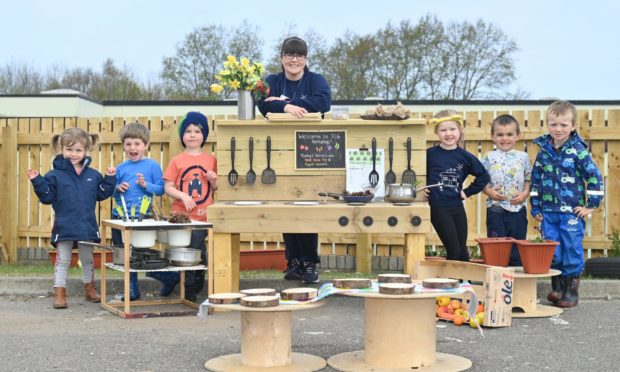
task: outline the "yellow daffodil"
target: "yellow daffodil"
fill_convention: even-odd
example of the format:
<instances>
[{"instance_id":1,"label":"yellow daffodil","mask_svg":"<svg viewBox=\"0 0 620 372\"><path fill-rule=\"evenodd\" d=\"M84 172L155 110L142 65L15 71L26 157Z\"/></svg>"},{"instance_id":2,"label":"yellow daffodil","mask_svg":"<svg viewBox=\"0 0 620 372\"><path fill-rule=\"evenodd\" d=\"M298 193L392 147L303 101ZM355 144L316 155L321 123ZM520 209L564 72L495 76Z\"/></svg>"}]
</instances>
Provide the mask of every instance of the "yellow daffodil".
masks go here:
<instances>
[{"instance_id":1,"label":"yellow daffodil","mask_svg":"<svg viewBox=\"0 0 620 372\"><path fill-rule=\"evenodd\" d=\"M218 84L213 84L210 86L210 90L214 93L218 94L222 92L224 89L224 87L222 85Z\"/></svg>"},{"instance_id":2,"label":"yellow daffodil","mask_svg":"<svg viewBox=\"0 0 620 372\"><path fill-rule=\"evenodd\" d=\"M230 63L235 63L236 61L236 60L235 56L230 55L227 57L227 61Z\"/></svg>"},{"instance_id":3,"label":"yellow daffodil","mask_svg":"<svg viewBox=\"0 0 620 372\"><path fill-rule=\"evenodd\" d=\"M249 66L250 64L250 62L248 58L243 57L242 59L241 57L241 62L242 66Z\"/></svg>"},{"instance_id":4,"label":"yellow daffodil","mask_svg":"<svg viewBox=\"0 0 620 372\"><path fill-rule=\"evenodd\" d=\"M229 82L229 86L233 89L238 89L240 86L240 82L236 80L233 80Z\"/></svg>"}]
</instances>

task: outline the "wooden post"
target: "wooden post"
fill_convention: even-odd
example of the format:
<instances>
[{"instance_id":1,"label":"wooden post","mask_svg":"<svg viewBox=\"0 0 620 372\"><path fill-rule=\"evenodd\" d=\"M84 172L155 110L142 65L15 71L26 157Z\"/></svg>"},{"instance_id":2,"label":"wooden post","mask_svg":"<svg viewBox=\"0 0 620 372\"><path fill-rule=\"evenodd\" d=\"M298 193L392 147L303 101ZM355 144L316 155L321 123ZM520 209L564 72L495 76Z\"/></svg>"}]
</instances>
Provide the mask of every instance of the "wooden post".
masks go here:
<instances>
[{"instance_id":1,"label":"wooden post","mask_svg":"<svg viewBox=\"0 0 620 372\"><path fill-rule=\"evenodd\" d=\"M2 154L0 180L0 197L3 202L1 214L2 234L2 238L8 254L7 261L12 264L17 263L17 250L18 204L17 185L19 182L19 176L17 173L17 132L16 128L12 126L7 126L2 128Z\"/></svg>"},{"instance_id":2,"label":"wooden post","mask_svg":"<svg viewBox=\"0 0 620 372\"><path fill-rule=\"evenodd\" d=\"M403 252L403 259L404 261L403 265L404 273L407 274L413 275L415 270L417 260L418 261L425 261L425 234L405 234L405 242Z\"/></svg>"},{"instance_id":3,"label":"wooden post","mask_svg":"<svg viewBox=\"0 0 620 372\"><path fill-rule=\"evenodd\" d=\"M240 234L235 234L219 233L215 232L213 237L212 254L213 259L209 263L209 282L214 283L208 287L213 288L213 293L232 292L238 292L239 288L239 276Z\"/></svg>"},{"instance_id":4,"label":"wooden post","mask_svg":"<svg viewBox=\"0 0 620 372\"><path fill-rule=\"evenodd\" d=\"M357 234L356 249L356 271L362 273L372 273L372 234L364 233Z\"/></svg>"}]
</instances>

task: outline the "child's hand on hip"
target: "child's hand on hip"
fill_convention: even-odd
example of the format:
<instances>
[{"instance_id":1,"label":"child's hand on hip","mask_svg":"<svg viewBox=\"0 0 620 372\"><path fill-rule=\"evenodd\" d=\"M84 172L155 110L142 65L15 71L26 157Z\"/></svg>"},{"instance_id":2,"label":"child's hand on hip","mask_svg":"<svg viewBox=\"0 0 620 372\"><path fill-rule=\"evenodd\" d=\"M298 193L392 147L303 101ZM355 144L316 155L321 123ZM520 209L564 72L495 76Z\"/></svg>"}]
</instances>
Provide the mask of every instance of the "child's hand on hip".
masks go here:
<instances>
[{"instance_id":1,"label":"child's hand on hip","mask_svg":"<svg viewBox=\"0 0 620 372\"><path fill-rule=\"evenodd\" d=\"M534 219L538 222L542 222L543 220L543 215L541 213L537 214L535 217L534 215Z\"/></svg>"},{"instance_id":2,"label":"child's hand on hip","mask_svg":"<svg viewBox=\"0 0 620 372\"><path fill-rule=\"evenodd\" d=\"M461 191L460 196L461 194L461 199L464 200L468 199L467 198L467 195L463 192L465 191Z\"/></svg>"},{"instance_id":3,"label":"child's hand on hip","mask_svg":"<svg viewBox=\"0 0 620 372\"><path fill-rule=\"evenodd\" d=\"M580 206L573 208L573 212L579 217L583 219L587 216L594 212L594 209L589 208L581 206Z\"/></svg>"},{"instance_id":4,"label":"child's hand on hip","mask_svg":"<svg viewBox=\"0 0 620 372\"><path fill-rule=\"evenodd\" d=\"M35 178L39 175L39 172L36 170L32 169L28 169L26 172L26 174L29 179L29 180L33 180Z\"/></svg>"}]
</instances>

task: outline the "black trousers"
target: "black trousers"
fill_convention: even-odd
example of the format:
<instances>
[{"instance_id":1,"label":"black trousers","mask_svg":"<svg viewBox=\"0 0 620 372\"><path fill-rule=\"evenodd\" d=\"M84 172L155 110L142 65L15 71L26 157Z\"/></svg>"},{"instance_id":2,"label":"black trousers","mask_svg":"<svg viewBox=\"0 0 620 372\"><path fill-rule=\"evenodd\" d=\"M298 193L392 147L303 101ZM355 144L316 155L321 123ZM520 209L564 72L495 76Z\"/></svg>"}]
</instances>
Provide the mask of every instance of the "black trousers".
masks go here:
<instances>
[{"instance_id":1,"label":"black trousers","mask_svg":"<svg viewBox=\"0 0 620 372\"><path fill-rule=\"evenodd\" d=\"M446 250L448 260L469 261L469 256L466 244L468 232L467 219L464 207L431 208L431 222Z\"/></svg>"},{"instance_id":2,"label":"black trousers","mask_svg":"<svg viewBox=\"0 0 620 372\"><path fill-rule=\"evenodd\" d=\"M283 237L285 244L285 256L288 262L289 260L296 259L301 262L307 262L320 263L320 259L318 255L318 234L312 233L307 234L297 233L283 233Z\"/></svg>"}]
</instances>

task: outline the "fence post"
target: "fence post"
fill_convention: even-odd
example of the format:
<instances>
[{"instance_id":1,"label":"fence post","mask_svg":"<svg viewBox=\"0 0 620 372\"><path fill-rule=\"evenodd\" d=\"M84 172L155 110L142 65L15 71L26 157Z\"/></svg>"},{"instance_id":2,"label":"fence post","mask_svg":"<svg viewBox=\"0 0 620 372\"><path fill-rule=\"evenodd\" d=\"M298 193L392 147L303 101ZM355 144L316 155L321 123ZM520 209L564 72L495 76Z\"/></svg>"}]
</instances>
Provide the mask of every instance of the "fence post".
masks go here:
<instances>
[{"instance_id":1,"label":"fence post","mask_svg":"<svg viewBox=\"0 0 620 372\"><path fill-rule=\"evenodd\" d=\"M2 136L3 140L1 164L0 183L0 198L3 202L2 207L0 212L2 228L2 238L8 254L7 261L13 264L17 262L17 236L18 218L17 203L18 199L17 192L17 181L15 177L17 176L17 129L13 126L7 126L2 128Z\"/></svg>"}]
</instances>

